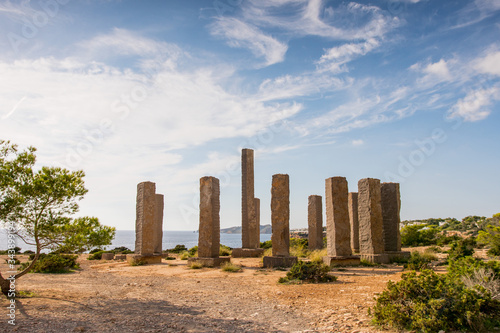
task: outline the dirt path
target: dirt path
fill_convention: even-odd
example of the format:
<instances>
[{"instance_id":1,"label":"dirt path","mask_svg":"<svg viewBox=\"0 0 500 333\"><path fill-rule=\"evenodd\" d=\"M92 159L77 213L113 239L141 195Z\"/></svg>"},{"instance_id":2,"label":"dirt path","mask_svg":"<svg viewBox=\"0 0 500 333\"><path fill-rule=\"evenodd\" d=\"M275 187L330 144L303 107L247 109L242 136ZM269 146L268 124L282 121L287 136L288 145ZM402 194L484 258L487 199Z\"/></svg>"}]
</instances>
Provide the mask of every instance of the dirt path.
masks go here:
<instances>
[{"instance_id":1,"label":"dirt path","mask_svg":"<svg viewBox=\"0 0 500 333\"><path fill-rule=\"evenodd\" d=\"M206 268L195 270L187 268L185 260L164 260L162 264L132 267L123 262L102 262L88 261L82 256L79 260L82 269L73 274L29 274L18 280L18 289L34 291L37 297L17 299L16 327L7 324L7 301L4 297L0 302L2 311L0 331L29 332L237 332L380 332L369 324L367 309L373 305L373 296L383 290L388 280L398 281L402 267L393 265L383 268L350 268L333 272L338 278L338 282L323 284L279 285L275 282L287 272L261 269L259 259L232 259L236 263L245 265L241 273L230 273L217 269ZM4 273L7 269L2 257L0 268Z\"/></svg>"}]
</instances>

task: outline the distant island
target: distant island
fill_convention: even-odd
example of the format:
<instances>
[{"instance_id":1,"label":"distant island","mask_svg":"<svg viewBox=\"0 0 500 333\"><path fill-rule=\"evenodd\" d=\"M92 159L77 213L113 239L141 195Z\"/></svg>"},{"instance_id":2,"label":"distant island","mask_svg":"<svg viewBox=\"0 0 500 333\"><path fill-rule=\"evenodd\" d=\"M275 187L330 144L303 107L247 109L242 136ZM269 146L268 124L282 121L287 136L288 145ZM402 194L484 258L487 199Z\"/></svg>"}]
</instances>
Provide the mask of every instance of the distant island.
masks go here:
<instances>
[{"instance_id":1,"label":"distant island","mask_svg":"<svg viewBox=\"0 0 500 333\"><path fill-rule=\"evenodd\" d=\"M220 231L221 233L232 234L241 234L242 232L242 227L240 226L236 226L238 227L233 227L221 229ZM268 225L260 225L260 233L263 234L270 234L272 233L272 229L270 224L266 224Z\"/></svg>"}]
</instances>

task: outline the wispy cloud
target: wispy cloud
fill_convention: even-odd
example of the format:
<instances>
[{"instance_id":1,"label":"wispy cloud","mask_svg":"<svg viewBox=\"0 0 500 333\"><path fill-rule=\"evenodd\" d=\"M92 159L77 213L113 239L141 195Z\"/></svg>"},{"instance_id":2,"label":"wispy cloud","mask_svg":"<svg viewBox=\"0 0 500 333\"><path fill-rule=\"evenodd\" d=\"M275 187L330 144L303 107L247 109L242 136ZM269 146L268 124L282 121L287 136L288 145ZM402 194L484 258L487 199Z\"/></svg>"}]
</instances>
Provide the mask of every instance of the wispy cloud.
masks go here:
<instances>
[{"instance_id":1,"label":"wispy cloud","mask_svg":"<svg viewBox=\"0 0 500 333\"><path fill-rule=\"evenodd\" d=\"M349 70L344 65L354 59L367 54L378 47L380 43L377 39L371 38L366 41L361 43L348 43L337 47L329 48L317 63L321 71L327 70L334 73L338 73Z\"/></svg>"},{"instance_id":2,"label":"wispy cloud","mask_svg":"<svg viewBox=\"0 0 500 333\"><path fill-rule=\"evenodd\" d=\"M459 100L451 109L449 113L449 118L461 117L464 121L471 122L479 121L487 118L491 111L489 107L493 104L493 102L500 99L498 95L499 91L498 86L486 89L481 89L469 92L464 98Z\"/></svg>"},{"instance_id":3,"label":"wispy cloud","mask_svg":"<svg viewBox=\"0 0 500 333\"><path fill-rule=\"evenodd\" d=\"M257 57L266 59L264 65L267 66L283 61L288 48L286 44L279 41L271 36L264 33L257 28L235 18L224 18L219 19L211 25L211 30L212 34L226 38L230 47L247 48Z\"/></svg>"},{"instance_id":4,"label":"wispy cloud","mask_svg":"<svg viewBox=\"0 0 500 333\"><path fill-rule=\"evenodd\" d=\"M475 70L476 70L480 73L493 75L500 76L500 51L491 51L483 57L477 59L473 62L473 66Z\"/></svg>"}]
</instances>

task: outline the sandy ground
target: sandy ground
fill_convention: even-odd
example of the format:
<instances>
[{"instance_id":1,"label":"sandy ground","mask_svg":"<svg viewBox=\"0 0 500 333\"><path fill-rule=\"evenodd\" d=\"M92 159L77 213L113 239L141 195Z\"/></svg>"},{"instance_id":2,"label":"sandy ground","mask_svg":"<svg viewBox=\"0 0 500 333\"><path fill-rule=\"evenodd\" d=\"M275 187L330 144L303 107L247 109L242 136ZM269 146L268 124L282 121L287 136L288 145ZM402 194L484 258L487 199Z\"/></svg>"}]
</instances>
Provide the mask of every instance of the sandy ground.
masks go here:
<instances>
[{"instance_id":1,"label":"sandy ground","mask_svg":"<svg viewBox=\"0 0 500 333\"><path fill-rule=\"evenodd\" d=\"M339 278L336 282L324 284L277 285L278 278L286 275L285 271L261 269L261 259L232 259L234 263L245 266L240 273L229 273L216 268L189 269L183 260L164 260L161 264L129 267L125 262L105 261L88 261L83 254L79 259L81 270L70 274L28 274L17 280L17 289L35 292L35 297L17 299L16 327L7 323L7 300L3 297L0 302L1 312L0 332L233 332L382 332L370 325L367 309L374 304L374 296L383 290L388 280L398 281L403 267L395 265L374 268L370 267L361 267L332 270L332 274ZM1 272L8 269L1 255Z\"/></svg>"}]
</instances>

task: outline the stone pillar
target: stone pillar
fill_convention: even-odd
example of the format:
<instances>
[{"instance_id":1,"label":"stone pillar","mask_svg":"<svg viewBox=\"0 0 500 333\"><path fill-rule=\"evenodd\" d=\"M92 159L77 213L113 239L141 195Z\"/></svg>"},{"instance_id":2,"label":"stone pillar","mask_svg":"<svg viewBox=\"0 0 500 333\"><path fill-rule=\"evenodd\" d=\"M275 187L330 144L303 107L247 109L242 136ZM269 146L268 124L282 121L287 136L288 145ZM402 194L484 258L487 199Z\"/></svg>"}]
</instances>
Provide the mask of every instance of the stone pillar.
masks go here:
<instances>
[{"instance_id":1,"label":"stone pillar","mask_svg":"<svg viewBox=\"0 0 500 333\"><path fill-rule=\"evenodd\" d=\"M254 197L254 151L251 149L242 149L241 168L242 166L242 248L234 248L232 251L232 257L258 257L262 255L264 250L260 248L260 200Z\"/></svg>"},{"instance_id":2,"label":"stone pillar","mask_svg":"<svg viewBox=\"0 0 500 333\"><path fill-rule=\"evenodd\" d=\"M350 192L348 196L348 203L349 215L351 230L351 248L353 253L359 253L359 233L358 210L358 192Z\"/></svg>"},{"instance_id":3,"label":"stone pillar","mask_svg":"<svg viewBox=\"0 0 500 333\"><path fill-rule=\"evenodd\" d=\"M349 218L348 205L348 184L345 177L333 177L325 180L325 195L327 227L327 256L322 259L328 265L355 265L359 264L359 257L352 256L351 241L351 230Z\"/></svg>"},{"instance_id":4,"label":"stone pillar","mask_svg":"<svg viewBox=\"0 0 500 333\"><path fill-rule=\"evenodd\" d=\"M291 266L297 261L297 257L290 257L289 252L289 242L290 238L289 225L290 210L289 191L289 176L286 174L275 174L272 178L271 201L272 240L272 256L264 257L264 267L287 267Z\"/></svg>"},{"instance_id":5,"label":"stone pillar","mask_svg":"<svg viewBox=\"0 0 500 333\"><path fill-rule=\"evenodd\" d=\"M260 247L260 199L258 198L254 198L254 202L255 214L256 225L258 226L258 234L257 232L258 237L257 241L258 243L258 247Z\"/></svg>"},{"instance_id":6,"label":"stone pillar","mask_svg":"<svg viewBox=\"0 0 500 333\"><path fill-rule=\"evenodd\" d=\"M145 263L161 263L161 254L155 254L157 247L157 204L155 190L155 183L151 182L142 182L137 185L136 210L136 232L135 253L127 255L127 260L130 264Z\"/></svg>"},{"instance_id":7,"label":"stone pillar","mask_svg":"<svg viewBox=\"0 0 500 333\"><path fill-rule=\"evenodd\" d=\"M242 172L242 248L259 248L260 244L260 226L257 226L255 213L254 200L254 151L251 149L242 149L242 158L241 162Z\"/></svg>"},{"instance_id":8,"label":"stone pillar","mask_svg":"<svg viewBox=\"0 0 500 333\"><path fill-rule=\"evenodd\" d=\"M199 231L198 254L199 257L209 257L216 258L219 256L220 240L220 193L219 180L214 177L204 177L200 179L200 203L199 208L200 212L199 219Z\"/></svg>"},{"instance_id":9,"label":"stone pillar","mask_svg":"<svg viewBox=\"0 0 500 333\"><path fill-rule=\"evenodd\" d=\"M155 235L156 240L155 243L155 248L154 253L157 253L162 254L162 248L163 230L163 226L164 204L164 196L161 194L156 194L155 197L156 202L155 203L155 224L156 228Z\"/></svg>"},{"instance_id":10,"label":"stone pillar","mask_svg":"<svg viewBox=\"0 0 500 333\"><path fill-rule=\"evenodd\" d=\"M388 256L384 254L384 237L382 213L381 202L381 191L380 180L371 178L365 178L358 181L358 212L361 258L372 262L383 263L388 263Z\"/></svg>"},{"instance_id":11,"label":"stone pillar","mask_svg":"<svg viewBox=\"0 0 500 333\"><path fill-rule=\"evenodd\" d=\"M400 196L400 187L399 183L381 183L381 204L383 220L384 238L384 249L390 260L400 257L410 257L411 252L401 251L400 220L400 209L401 205Z\"/></svg>"},{"instance_id":12,"label":"stone pillar","mask_svg":"<svg viewBox=\"0 0 500 333\"><path fill-rule=\"evenodd\" d=\"M312 195L308 197L308 244L309 250L321 250L323 247L323 226L322 201L322 197L318 195Z\"/></svg>"},{"instance_id":13,"label":"stone pillar","mask_svg":"<svg viewBox=\"0 0 500 333\"><path fill-rule=\"evenodd\" d=\"M229 261L229 258L219 258L220 238L220 192L219 179L212 177L202 177L200 180L199 230L198 253L198 258L189 258L189 263L198 262L205 266L219 266L224 262Z\"/></svg>"},{"instance_id":14,"label":"stone pillar","mask_svg":"<svg viewBox=\"0 0 500 333\"><path fill-rule=\"evenodd\" d=\"M142 255L152 255L155 251L155 235L156 231L155 209L156 204L155 189L155 183L151 182L142 182L137 185L136 212L136 234L135 253Z\"/></svg>"}]
</instances>

